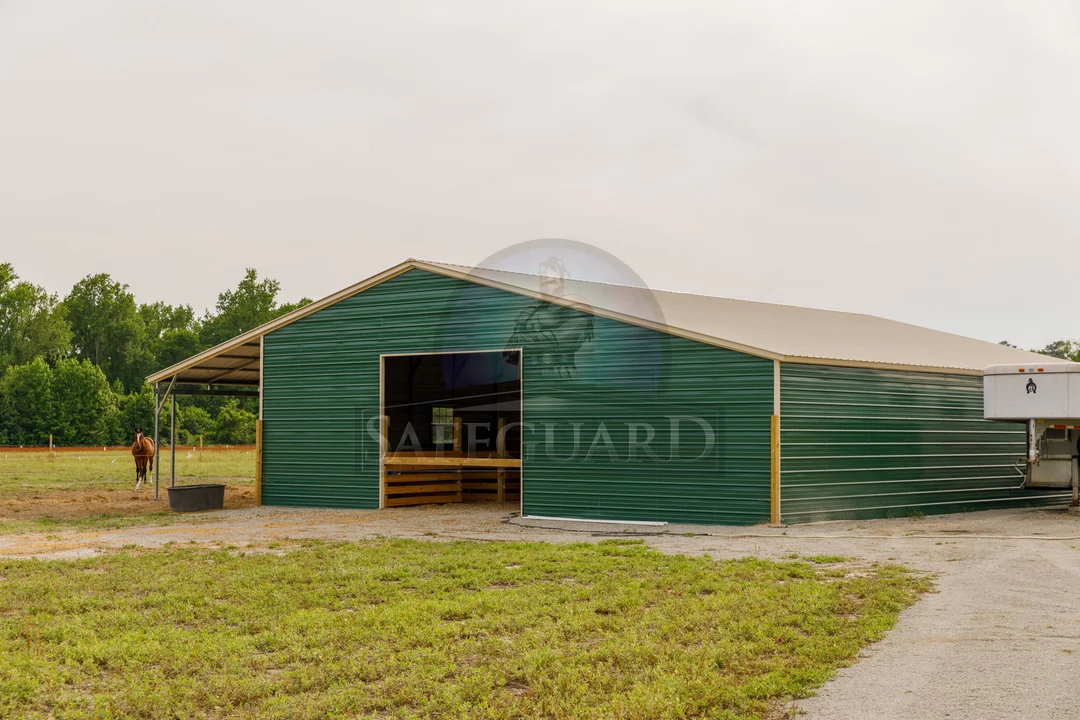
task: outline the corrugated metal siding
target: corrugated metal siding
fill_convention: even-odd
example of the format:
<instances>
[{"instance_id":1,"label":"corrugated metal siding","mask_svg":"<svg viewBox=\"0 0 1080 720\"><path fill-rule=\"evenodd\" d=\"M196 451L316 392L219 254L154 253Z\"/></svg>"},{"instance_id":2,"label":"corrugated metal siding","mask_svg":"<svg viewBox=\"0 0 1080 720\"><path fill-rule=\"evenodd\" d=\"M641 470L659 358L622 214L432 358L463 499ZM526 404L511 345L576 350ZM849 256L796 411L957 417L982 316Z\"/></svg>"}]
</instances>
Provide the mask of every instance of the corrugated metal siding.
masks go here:
<instances>
[{"instance_id":1,"label":"corrugated metal siding","mask_svg":"<svg viewBox=\"0 0 1080 720\"><path fill-rule=\"evenodd\" d=\"M1022 479L1013 464L1026 453L1024 426L982 420L982 381L979 377L786 364L781 365L781 455L782 517L785 522L906 516L915 512L933 514L1061 502L1067 494L1018 489Z\"/></svg>"},{"instance_id":2,"label":"corrugated metal siding","mask_svg":"<svg viewBox=\"0 0 1080 720\"><path fill-rule=\"evenodd\" d=\"M595 353L582 365L582 383L530 379L527 363L524 384L526 421L534 425L524 476L524 510L527 515L625 520L655 520L717 524L752 524L769 520L769 420L772 409L772 362L612 321L597 321ZM629 457L631 425L647 425L654 433L655 458L641 452ZM575 443L573 423L581 424L578 458L564 460ZM658 368L647 367L652 359L641 362L658 344L662 350ZM656 373L653 384L643 370ZM638 428L638 439L649 430ZM614 450L605 445L609 436Z\"/></svg>"},{"instance_id":3,"label":"corrugated metal siding","mask_svg":"<svg viewBox=\"0 0 1080 720\"><path fill-rule=\"evenodd\" d=\"M767 521L769 506L769 419L772 409L772 362L564 308L548 312L544 320L556 330L522 322L540 303L523 296L414 269L265 336L264 351L264 438L263 503L270 505L375 508L379 503L377 434L370 431L379 413L379 354L492 350L523 346L524 508L526 514L585 518L745 524ZM586 328L590 338L580 343L571 377L552 369L551 347L561 328ZM630 453L632 432L641 444L648 436L652 427L651 458L643 446ZM669 456L676 421L681 455Z\"/></svg>"}]
</instances>

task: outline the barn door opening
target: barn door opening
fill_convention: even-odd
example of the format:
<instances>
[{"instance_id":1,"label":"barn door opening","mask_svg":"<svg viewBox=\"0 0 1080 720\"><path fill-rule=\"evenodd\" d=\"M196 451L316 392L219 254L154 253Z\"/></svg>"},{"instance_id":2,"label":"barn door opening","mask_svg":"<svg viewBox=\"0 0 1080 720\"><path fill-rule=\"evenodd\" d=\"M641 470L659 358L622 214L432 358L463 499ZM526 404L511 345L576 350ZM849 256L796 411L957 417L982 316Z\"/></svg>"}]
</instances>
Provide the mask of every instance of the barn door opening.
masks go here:
<instances>
[{"instance_id":1,"label":"barn door opening","mask_svg":"<svg viewBox=\"0 0 1080 720\"><path fill-rule=\"evenodd\" d=\"M519 350L382 356L382 427L384 448L381 465L382 507L442 503L487 501L521 503L521 354Z\"/></svg>"}]
</instances>

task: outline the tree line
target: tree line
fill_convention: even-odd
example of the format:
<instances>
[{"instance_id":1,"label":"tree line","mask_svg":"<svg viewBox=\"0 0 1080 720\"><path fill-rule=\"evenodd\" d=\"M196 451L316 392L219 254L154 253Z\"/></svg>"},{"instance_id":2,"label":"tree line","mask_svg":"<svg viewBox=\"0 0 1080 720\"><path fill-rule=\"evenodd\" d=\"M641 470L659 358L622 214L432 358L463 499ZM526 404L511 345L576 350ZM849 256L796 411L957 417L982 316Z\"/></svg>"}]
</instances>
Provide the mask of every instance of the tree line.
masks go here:
<instances>
[{"instance_id":1,"label":"tree line","mask_svg":"<svg viewBox=\"0 0 1080 720\"><path fill-rule=\"evenodd\" d=\"M1031 351L1072 362L1080 362L1080 340L1059 340L1050 343L1040 349L1036 349ZM1018 348L1018 346L1008 341L1002 341L997 344L1014 348Z\"/></svg>"},{"instance_id":2,"label":"tree line","mask_svg":"<svg viewBox=\"0 0 1080 720\"><path fill-rule=\"evenodd\" d=\"M51 434L56 445L85 446L129 444L135 427L154 428L155 397L144 377L311 302L306 297L297 303L279 303L280 282L268 278L260 279L255 269L248 268L236 288L220 292L215 308L198 317L190 305L173 306L162 302L138 303L128 287L104 273L85 276L64 297L19 278L11 263L0 263L0 445L46 446ZM177 408L177 443L194 444L202 437L207 443L241 444L254 442L257 400L184 395ZM162 428L168 428L168 407L162 410Z\"/></svg>"},{"instance_id":3,"label":"tree line","mask_svg":"<svg viewBox=\"0 0 1080 720\"><path fill-rule=\"evenodd\" d=\"M0 263L0 445L46 446L51 434L56 445L83 446L129 444L135 427L154 428L155 397L144 377L311 302L307 297L296 303L279 303L280 282L258 277L256 270L248 268L236 288L220 292L214 308L197 317L190 305L173 306L162 302L138 303L128 287L104 273L89 275L76 283L65 297L20 279L11 263ZM201 436L208 443L241 444L254 442L257 400L185 395L177 407L177 439L180 444L196 444ZM1060 340L1036 351L1059 358L1080 362L1080 340ZM162 410L162 428L168 428L168 407Z\"/></svg>"}]
</instances>

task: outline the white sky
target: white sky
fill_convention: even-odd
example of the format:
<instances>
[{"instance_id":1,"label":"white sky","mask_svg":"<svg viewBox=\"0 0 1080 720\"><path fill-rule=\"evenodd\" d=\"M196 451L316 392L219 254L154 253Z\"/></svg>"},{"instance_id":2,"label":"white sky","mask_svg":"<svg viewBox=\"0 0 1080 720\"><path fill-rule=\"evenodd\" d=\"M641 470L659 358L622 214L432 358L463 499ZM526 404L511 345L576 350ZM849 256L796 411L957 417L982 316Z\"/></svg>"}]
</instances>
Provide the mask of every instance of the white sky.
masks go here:
<instances>
[{"instance_id":1,"label":"white sky","mask_svg":"<svg viewBox=\"0 0 1080 720\"><path fill-rule=\"evenodd\" d=\"M1040 347L1052 339L1080 336L1074 299L1080 265L1080 8L1069 2L813 2L634 0L397 2L229 0L0 0L0 260L12 261L22 277L63 293L87 273L105 271L131 286L140 301L188 302L201 312L250 265L282 281L286 298L320 297L410 257L471 264L510 244L539 237L567 237L597 245L624 260L653 287L870 313L990 340Z\"/></svg>"}]
</instances>

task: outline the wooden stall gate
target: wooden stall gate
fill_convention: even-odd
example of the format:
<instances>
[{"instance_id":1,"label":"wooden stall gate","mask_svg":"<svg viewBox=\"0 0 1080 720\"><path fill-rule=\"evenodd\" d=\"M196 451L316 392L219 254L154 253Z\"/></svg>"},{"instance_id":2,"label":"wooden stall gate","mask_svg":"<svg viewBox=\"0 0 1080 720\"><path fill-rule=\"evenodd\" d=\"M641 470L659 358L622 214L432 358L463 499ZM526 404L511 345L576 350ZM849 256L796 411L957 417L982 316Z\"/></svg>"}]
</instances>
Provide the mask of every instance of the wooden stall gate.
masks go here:
<instances>
[{"instance_id":1,"label":"wooden stall gate","mask_svg":"<svg viewBox=\"0 0 1080 720\"><path fill-rule=\"evenodd\" d=\"M508 456L505 446L504 421L499 419L496 451L467 454L461 448L461 418L454 417L452 450L418 451L391 453L387 452L388 418L382 418L382 434L383 442L382 467L383 507L391 507L426 504L485 501L500 502L519 502L521 490L521 459Z\"/></svg>"}]
</instances>

